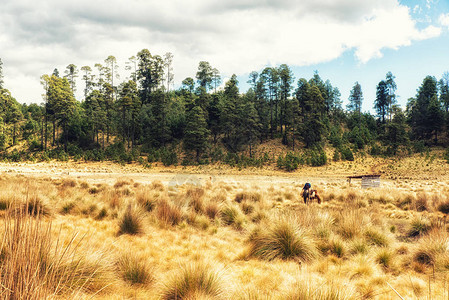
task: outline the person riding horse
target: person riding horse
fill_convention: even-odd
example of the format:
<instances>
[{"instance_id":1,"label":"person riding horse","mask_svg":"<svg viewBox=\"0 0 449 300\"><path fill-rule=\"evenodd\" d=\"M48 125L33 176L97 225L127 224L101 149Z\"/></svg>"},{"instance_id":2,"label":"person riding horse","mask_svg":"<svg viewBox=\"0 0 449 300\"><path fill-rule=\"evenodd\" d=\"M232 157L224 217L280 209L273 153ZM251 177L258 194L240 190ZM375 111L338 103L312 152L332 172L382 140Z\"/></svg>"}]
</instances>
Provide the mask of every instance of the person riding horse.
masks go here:
<instances>
[{"instance_id":1,"label":"person riding horse","mask_svg":"<svg viewBox=\"0 0 449 300\"><path fill-rule=\"evenodd\" d=\"M311 185L310 183L306 183L303 189L302 195L304 199L304 203L306 204L312 200L317 199L317 201L320 205L321 202L321 199L319 195L318 194L316 189L311 189Z\"/></svg>"}]
</instances>

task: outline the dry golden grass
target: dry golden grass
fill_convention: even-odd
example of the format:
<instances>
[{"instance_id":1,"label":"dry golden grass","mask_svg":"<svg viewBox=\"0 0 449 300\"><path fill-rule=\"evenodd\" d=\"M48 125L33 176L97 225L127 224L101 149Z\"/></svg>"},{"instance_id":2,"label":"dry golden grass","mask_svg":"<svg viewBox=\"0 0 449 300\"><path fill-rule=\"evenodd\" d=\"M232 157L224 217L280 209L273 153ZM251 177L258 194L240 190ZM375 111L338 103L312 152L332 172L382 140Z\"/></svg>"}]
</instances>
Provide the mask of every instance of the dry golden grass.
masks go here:
<instances>
[{"instance_id":1,"label":"dry golden grass","mask_svg":"<svg viewBox=\"0 0 449 300\"><path fill-rule=\"evenodd\" d=\"M433 173L421 179L413 172L408 176L405 170L414 166L415 160L405 160L391 170L386 164L379 167L388 176L397 176L395 180L383 180L381 188L362 190L357 182L348 185L343 176L334 176L334 172L351 173L363 170L360 163L329 165L319 169L305 168L294 174L282 174L265 170L260 173L274 176L265 177L257 174L231 175L202 176L194 186L188 182L173 185L174 170L168 169L150 181L134 167L119 175L103 175L57 178L56 177L0 175L0 231L3 237L0 263L1 273L4 286L34 298L158 299L200 299L398 299L396 292L405 299L426 298L437 299L448 296L449 251L445 208L449 198L449 178L433 181ZM302 203L300 193L304 181L310 180L318 188L323 199L322 204L312 203L307 206ZM39 273L31 265L42 265L42 258L58 267L33 277L21 273L19 263L28 263L30 272ZM12 277L34 279L27 286L35 288L26 291L17 285ZM26 247L12 256L15 241ZM13 219L14 214L28 215L21 224ZM201 174L206 169L188 168L189 172ZM431 172L443 173L436 165L430 165ZM0 297L7 298L6 289L0 287ZM36 204L32 209L27 208L25 199ZM51 255L38 256L48 248Z\"/></svg>"}]
</instances>

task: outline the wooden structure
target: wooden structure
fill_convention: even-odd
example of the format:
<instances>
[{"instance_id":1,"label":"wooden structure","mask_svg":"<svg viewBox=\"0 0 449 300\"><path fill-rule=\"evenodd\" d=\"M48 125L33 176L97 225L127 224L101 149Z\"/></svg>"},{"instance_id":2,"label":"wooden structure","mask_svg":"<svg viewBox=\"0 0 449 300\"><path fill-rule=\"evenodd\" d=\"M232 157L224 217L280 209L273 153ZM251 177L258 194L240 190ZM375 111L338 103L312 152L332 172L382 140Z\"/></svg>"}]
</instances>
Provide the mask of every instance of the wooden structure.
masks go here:
<instances>
[{"instance_id":1,"label":"wooden structure","mask_svg":"<svg viewBox=\"0 0 449 300\"><path fill-rule=\"evenodd\" d=\"M372 174L368 175L362 175L348 176L348 182L351 183L351 179L361 179L361 187L363 188L367 188L374 187L372 188L380 187L380 174Z\"/></svg>"}]
</instances>

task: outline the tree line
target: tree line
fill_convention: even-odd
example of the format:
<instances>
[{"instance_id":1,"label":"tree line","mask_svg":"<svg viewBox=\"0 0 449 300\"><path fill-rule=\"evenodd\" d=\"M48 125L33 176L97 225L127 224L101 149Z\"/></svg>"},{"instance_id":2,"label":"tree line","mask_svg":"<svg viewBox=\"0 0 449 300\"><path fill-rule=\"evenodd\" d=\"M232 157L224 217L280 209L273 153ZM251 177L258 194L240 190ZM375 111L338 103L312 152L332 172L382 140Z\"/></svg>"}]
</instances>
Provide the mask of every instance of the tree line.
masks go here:
<instances>
[{"instance_id":1,"label":"tree line","mask_svg":"<svg viewBox=\"0 0 449 300\"><path fill-rule=\"evenodd\" d=\"M249 89L241 94L236 74L223 84L220 72L205 61L200 62L195 76L183 79L181 88L173 89L173 56L170 52L162 56L151 54L148 49L143 49L125 63L130 75L126 80L120 81L117 59L112 55L93 67L68 64L62 76L57 69L41 76L44 103L40 104L19 104L4 86L2 62L0 58L0 148L5 158L14 153L15 157L49 157L54 153L92 160L100 160L112 157L128 161L142 159L142 154L150 161L162 160L168 164L177 163L202 163L218 161L248 161L262 164L273 159L254 151L257 145L277 139L289 148L291 153L277 159L280 167L288 160L294 164L309 163L316 166L327 162L325 149L334 148L332 160L353 159L353 152L368 152L373 155L393 155L433 145L447 146L449 122L449 72L439 80L431 76L425 77L415 97L409 99L405 110L397 104L395 76L390 72L377 85L374 105L375 115L361 111L363 96L362 86L357 81L350 92L349 104L343 109L340 91L316 72L311 79L301 78L296 80L290 67L285 64L251 72L248 79ZM75 100L76 80L80 75L82 80L83 100Z\"/></svg>"}]
</instances>

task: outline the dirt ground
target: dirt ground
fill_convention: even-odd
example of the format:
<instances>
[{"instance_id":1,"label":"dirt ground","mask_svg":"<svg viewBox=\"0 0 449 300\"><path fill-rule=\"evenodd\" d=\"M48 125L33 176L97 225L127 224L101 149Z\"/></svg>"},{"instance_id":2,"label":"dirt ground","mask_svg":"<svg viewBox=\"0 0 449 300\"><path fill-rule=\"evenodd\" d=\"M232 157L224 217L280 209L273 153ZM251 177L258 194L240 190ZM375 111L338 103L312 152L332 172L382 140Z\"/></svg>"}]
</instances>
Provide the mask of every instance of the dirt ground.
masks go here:
<instances>
[{"instance_id":1,"label":"dirt ground","mask_svg":"<svg viewBox=\"0 0 449 300\"><path fill-rule=\"evenodd\" d=\"M154 165L150 168L145 168L137 164L130 164L122 165L110 162L89 163L72 161L66 162L40 162L0 163L0 173L5 174L39 178L46 177L55 179L70 178L82 180L92 184L113 184L119 180L125 179L144 184L157 180L168 185L180 185L187 183L202 185L208 182L231 182L262 186L300 186L306 182L310 182L316 187L344 186L347 181L347 176L366 174L381 174L381 187L405 189L445 188L449 186L449 164L440 158L437 152L429 156L417 155L401 159L363 158L358 158L353 162L330 162L324 167L308 167L302 166L294 172L285 172L273 167L239 169L221 165L214 165L185 167L181 166L169 167ZM357 186L361 182L355 181L352 186Z\"/></svg>"}]
</instances>

